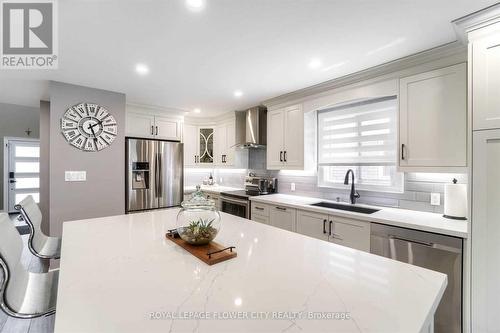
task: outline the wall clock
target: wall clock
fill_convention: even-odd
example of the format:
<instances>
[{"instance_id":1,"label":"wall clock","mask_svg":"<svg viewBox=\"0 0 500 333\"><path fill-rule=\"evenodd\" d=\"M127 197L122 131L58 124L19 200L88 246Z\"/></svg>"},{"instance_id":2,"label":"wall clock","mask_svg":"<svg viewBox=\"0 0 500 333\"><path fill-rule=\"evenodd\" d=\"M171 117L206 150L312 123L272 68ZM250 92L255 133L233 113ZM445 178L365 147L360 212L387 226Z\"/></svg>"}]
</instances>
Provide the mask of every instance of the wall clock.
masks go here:
<instances>
[{"instance_id":1,"label":"wall clock","mask_svg":"<svg viewBox=\"0 0 500 333\"><path fill-rule=\"evenodd\" d=\"M113 116L103 107L93 103L81 103L68 108L61 119L61 131L67 141L73 146L81 150L90 152L99 151L109 146L114 140L117 134L117 124Z\"/></svg>"}]
</instances>

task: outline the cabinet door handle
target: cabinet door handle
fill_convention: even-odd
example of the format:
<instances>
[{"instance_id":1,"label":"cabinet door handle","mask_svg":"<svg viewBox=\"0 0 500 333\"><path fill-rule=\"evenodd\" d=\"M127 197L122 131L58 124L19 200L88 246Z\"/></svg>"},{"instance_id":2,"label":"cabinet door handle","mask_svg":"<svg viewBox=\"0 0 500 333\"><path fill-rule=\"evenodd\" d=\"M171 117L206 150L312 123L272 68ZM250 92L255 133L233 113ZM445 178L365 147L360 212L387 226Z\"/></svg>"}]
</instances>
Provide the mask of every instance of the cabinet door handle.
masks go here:
<instances>
[{"instance_id":1,"label":"cabinet door handle","mask_svg":"<svg viewBox=\"0 0 500 333\"><path fill-rule=\"evenodd\" d=\"M151 125L151 135L154 135L154 127L155 126Z\"/></svg>"},{"instance_id":2,"label":"cabinet door handle","mask_svg":"<svg viewBox=\"0 0 500 333\"><path fill-rule=\"evenodd\" d=\"M157 125L156 127L156 135L158 135L159 134L158 127Z\"/></svg>"},{"instance_id":3,"label":"cabinet door handle","mask_svg":"<svg viewBox=\"0 0 500 333\"><path fill-rule=\"evenodd\" d=\"M286 208L282 207L280 207L276 206L275 208L279 210L286 211Z\"/></svg>"},{"instance_id":4,"label":"cabinet door handle","mask_svg":"<svg viewBox=\"0 0 500 333\"><path fill-rule=\"evenodd\" d=\"M326 234L326 225L327 219L324 219L323 222L323 233Z\"/></svg>"},{"instance_id":5,"label":"cabinet door handle","mask_svg":"<svg viewBox=\"0 0 500 333\"><path fill-rule=\"evenodd\" d=\"M332 227L333 221L330 220L329 223L329 233L327 234L332 235Z\"/></svg>"},{"instance_id":6,"label":"cabinet door handle","mask_svg":"<svg viewBox=\"0 0 500 333\"><path fill-rule=\"evenodd\" d=\"M401 147L401 159L404 160L405 160L404 149L405 151L405 144L402 144Z\"/></svg>"},{"instance_id":7,"label":"cabinet door handle","mask_svg":"<svg viewBox=\"0 0 500 333\"><path fill-rule=\"evenodd\" d=\"M260 210L264 210L264 208L256 206L255 209Z\"/></svg>"},{"instance_id":8,"label":"cabinet door handle","mask_svg":"<svg viewBox=\"0 0 500 333\"><path fill-rule=\"evenodd\" d=\"M283 151L280 151L280 162L283 162Z\"/></svg>"},{"instance_id":9,"label":"cabinet door handle","mask_svg":"<svg viewBox=\"0 0 500 333\"><path fill-rule=\"evenodd\" d=\"M284 162L287 162L287 158L286 157L287 151L284 151Z\"/></svg>"}]
</instances>

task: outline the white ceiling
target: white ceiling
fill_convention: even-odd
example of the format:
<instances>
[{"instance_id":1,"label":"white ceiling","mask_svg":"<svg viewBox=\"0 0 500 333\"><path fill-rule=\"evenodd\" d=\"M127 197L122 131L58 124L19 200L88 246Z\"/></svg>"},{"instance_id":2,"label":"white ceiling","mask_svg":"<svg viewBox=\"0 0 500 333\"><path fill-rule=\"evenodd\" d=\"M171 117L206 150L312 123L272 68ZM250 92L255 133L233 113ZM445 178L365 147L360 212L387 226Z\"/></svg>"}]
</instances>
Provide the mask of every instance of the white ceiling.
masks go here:
<instances>
[{"instance_id":1,"label":"white ceiling","mask_svg":"<svg viewBox=\"0 0 500 333\"><path fill-rule=\"evenodd\" d=\"M127 93L127 102L187 110L201 108L201 115L210 115L248 107L273 97L453 41L457 38L449 21L496 3L491 0L207 0L204 10L197 12L190 11L183 0L84 0L59 0L59 69L52 71L0 71L0 102L37 106L41 98L47 98L47 80L54 80ZM147 64L151 70L147 76L140 76L134 71L137 63ZM320 59L323 65L317 69L310 69L309 64L312 58ZM244 94L236 99L232 93L239 88Z\"/></svg>"}]
</instances>

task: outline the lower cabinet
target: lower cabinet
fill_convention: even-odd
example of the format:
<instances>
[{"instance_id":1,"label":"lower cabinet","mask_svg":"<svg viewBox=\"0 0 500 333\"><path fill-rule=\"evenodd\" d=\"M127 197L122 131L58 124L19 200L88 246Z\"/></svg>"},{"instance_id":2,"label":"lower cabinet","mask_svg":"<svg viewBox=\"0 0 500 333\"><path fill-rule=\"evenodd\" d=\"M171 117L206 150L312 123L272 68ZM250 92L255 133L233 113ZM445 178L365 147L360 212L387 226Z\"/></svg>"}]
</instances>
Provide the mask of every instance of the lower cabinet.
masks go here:
<instances>
[{"instance_id":1,"label":"lower cabinet","mask_svg":"<svg viewBox=\"0 0 500 333\"><path fill-rule=\"evenodd\" d=\"M269 216L260 215L256 214L253 214L251 218L253 220L251 221L259 222L264 224L268 224L269 226Z\"/></svg>"},{"instance_id":2,"label":"lower cabinet","mask_svg":"<svg viewBox=\"0 0 500 333\"><path fill-rule=\"evenodd\" d=\"M251 201L251 220L270 225L283 229L296 232L307 236L341 245L366 252L370 252L370 223L353 219L341 217L297 209L281 205L274 205L258 203Z\"/></svg>"},{"instance_id":3,"label":"lower cabinet","mask_svg":"<svg viewBox=\"0 0 500 333\"><path fill-rule=\"evenodd\" d=\"M269 215L270 217L269 219L270 225L283 229L291 231L296 231L296 209L282 206L278 206L272 205L269 210L270 211Z\"/></svg>"},{"instance_id":4,"label":"lower cabinet","mask_svg":"<svg viewBox=\"0 0 500 333\"><path fill-rule=\"evenodd\" d=\"M370 248L370 223L346 218L299 210L297 213L297 232L308 236L327 241L348 247L364 251L369 252Z\"/></svg>"}]
</instances>

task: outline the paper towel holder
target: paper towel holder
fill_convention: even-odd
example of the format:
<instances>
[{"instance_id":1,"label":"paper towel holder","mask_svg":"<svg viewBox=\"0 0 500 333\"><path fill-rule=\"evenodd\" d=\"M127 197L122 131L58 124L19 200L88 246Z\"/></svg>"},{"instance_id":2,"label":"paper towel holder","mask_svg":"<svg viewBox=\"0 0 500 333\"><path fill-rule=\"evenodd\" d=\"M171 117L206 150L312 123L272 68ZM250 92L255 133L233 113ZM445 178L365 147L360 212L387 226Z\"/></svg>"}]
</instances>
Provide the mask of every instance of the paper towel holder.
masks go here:
<instances>
[{"instance_id":1,"label":"paper towel holder","mask_svg":"<svg viewBox=\"0 0 500 333\"><path fill-rule=\"evenodd\" d=\"M461 220L467 220L467 218L465 217L461 217L448 215L444 214L443 217L448 219ZM458 180L455 178L452 180L453 184L457 184Z\"/></svg>"}]
</instances>

